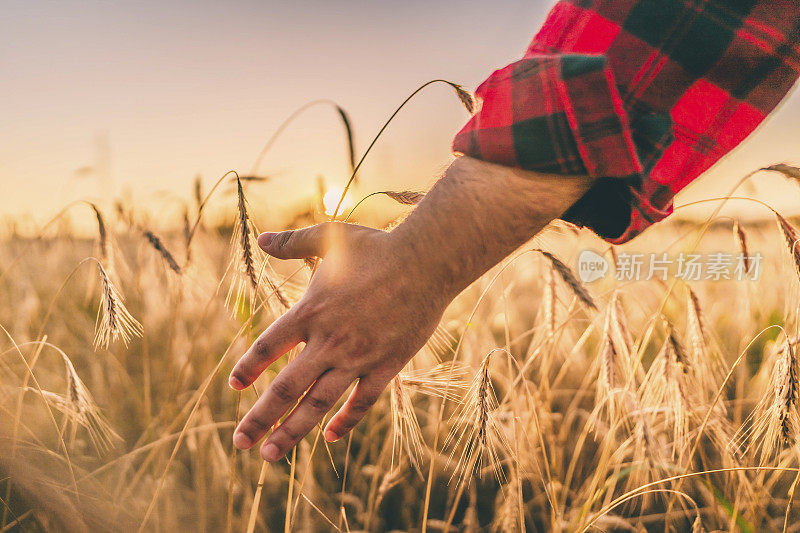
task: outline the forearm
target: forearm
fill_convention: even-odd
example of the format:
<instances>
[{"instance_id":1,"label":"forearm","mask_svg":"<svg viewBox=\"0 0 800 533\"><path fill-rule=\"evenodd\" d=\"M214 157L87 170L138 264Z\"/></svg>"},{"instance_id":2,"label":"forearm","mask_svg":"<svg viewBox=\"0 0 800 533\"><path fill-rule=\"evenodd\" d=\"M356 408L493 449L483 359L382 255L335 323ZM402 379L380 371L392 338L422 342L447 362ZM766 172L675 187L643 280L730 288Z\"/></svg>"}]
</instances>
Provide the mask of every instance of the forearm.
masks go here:
<instances>
[{"instance_id":1,"label":"forearm","mask_svg":"<svg viewBox=\"0 0 800 533\"><path fill-rule=\"evenodd\" d=\"M389 382L431 336L447 305L460 291L561 214L589 188L589 178L546 175L512 169L463 157L457 160L407 220L389 233L350 224L327 224L295 231L260 235L259 244L272 256L285 259L325 256L304 297L265 331L232 370L230 385L239 391L249 386L268 365L298 343L305 342L305 349L282 370L237 427L233 442L245 450L261 439L287 410L293 409L262 447L262 458L276 461L312 429L354 380L359 381L342 409L328 421L324 437L332 441L342 437L361 419Z\"/></svg>"},{"instance_id":2,"label":"forearm","mask_svg":"<svg viewBox=\"0 0 800 533\"><path fill-rule=\"evenodd\" d=\"M398 249L411 268L420 268L420 277L437 288L447 298L453 298L476 279L544 228L548 223L562 214L588 190L591 182L589 177L554 175L526 171L484 162L468 157L459 157L409 217L391 232L390 238L396 241Z\"/></svg>"}]
</instances>

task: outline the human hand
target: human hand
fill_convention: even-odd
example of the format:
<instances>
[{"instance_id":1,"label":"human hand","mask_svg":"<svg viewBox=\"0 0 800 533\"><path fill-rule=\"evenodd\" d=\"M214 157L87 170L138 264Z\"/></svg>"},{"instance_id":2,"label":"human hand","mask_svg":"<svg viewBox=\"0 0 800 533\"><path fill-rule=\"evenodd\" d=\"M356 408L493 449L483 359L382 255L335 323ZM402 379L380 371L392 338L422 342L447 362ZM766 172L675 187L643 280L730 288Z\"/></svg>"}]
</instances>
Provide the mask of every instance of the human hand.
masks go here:
<instances>
[{"instance_id":1,"label":"human hand","mask_svg":"<svg viewBox=\"0 0 800 533\"><path fill-rule=\"evenodd\" d=\"M280 259L324 257L303 298L264 332L236 365L231 375L230 385L239 391L247 387L275 360L303 341L304 349L278 374L234 432L234 444L241 449L249 449L265 435L289 409L294 409L275 429L260 450L265 461L277 461L323 419L345 390L357 379L356 385L343 407L329 420L324 433L326 440L337 440L351 430L377 400L383 389L430 337L449 302L462 290L564 212L588 190L593 180L587 177L544 174L501 166L463 156L456 159L407 219L389 233L354 225L330 223L295 231L261 234L259 244L269 254Z\"/></svg>"},{"instance_id":2,"label":"human hand","mask_svg":"<svg viewBox=\"0 0 800 533\"><path fill-rule=\"evenodd\" d=\"M348 433L378 399L384 388L431 336L450 299L416 258L414 250L390 233L345 223L327 223L299 230L261 234L258 244L271 256L282 259L297 259L316 256L324 257L302 299L264 331L234 367L229 382L233 389L242 390L253 383L268 366L302 341L306 346L273 380L234 431L234 444L241 449L248 449L258 442L287 411L292 411L261 446L261 457L270 462L280 459L320 422L353 382L358 382L344 405L329 421L323 434L327 441L335 441Z\"/></svg>"}]
</instances>

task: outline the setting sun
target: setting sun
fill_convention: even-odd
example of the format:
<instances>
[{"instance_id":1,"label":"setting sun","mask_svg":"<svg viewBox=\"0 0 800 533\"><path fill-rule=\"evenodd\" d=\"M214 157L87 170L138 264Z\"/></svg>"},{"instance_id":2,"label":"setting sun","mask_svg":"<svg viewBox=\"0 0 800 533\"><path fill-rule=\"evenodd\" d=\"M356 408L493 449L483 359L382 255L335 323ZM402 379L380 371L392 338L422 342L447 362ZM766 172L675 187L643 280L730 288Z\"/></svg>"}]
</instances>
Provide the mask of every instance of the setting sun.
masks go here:
<instances>
[{"instance_id":1,"label":"setting sun","mask_svg":"<svg viewBox=\"0 0 800 533\"><path fill-rule=\"evenodd\" d=\"M343 187L336 186L329 189L323 196L323 202L326 215L333 216L335 211L344 191ZM343 200L337 216L342 214L353 206L353 202L348 194Z\"/></svg>"}]
</instances>

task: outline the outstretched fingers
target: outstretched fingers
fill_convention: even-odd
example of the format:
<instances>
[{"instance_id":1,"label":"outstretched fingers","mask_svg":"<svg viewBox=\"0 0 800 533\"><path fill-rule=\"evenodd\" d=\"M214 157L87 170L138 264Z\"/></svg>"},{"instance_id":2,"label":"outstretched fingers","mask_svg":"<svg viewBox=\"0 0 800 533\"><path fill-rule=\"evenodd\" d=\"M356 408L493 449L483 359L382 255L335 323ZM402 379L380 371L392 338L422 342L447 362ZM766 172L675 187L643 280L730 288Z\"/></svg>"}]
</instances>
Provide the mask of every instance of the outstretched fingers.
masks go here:
<instances>
[{"instance_id":1,"label":"outstretched fingers","mask_svg":"<svg viewBox=\"0 0 800 533\"><path fill-rule=\"evenodd\" d=\"M282 370L273 380L239 424L234 433L233 440L237 448L248 449L261 439L286 412L295 404L326 369L311 347L307 346L303 351Z\"/></svg>"},{"instance_id":2,"label":"outstretched fingers","mask_svg":"<svg viewBox=\"0 0 800 533\"><path fill-rule=\"evenodd\" d=\"M388 382L382 378L370 376L361 377L344 405L332 418L327 425L324 434L325 439L330 442L338 440L351 431L377 401Z\"/></svg>"},{"instance_id":3,"label":"outstretched fingers","mask_svg":"<svg viewBox=\"0 0 800 533\"><path fill-rule=\"evenodd\" d=\"M349 371L341 369L331 369L320 377L285 420L275 429L261 448L261 454L263 459L270 462L276 461L282 457L290 450L310 431L318 424L355 379L355 375Z\"/></svg>"},{"instance_id":4,"label":"outstretched fingers","mask_svg":"<svg viewBox=\"0 0 800 533\"><path fill-rule=\"evenodd\" d=\"M299 343L304 340L298 321L294 314L290 311L279 318L274 322L261 334L244 355L240 359L234 367L229 378L229 385L236 390L243 390L253 383L264 370L277 359Z\"/></svg>"}]
</instances>

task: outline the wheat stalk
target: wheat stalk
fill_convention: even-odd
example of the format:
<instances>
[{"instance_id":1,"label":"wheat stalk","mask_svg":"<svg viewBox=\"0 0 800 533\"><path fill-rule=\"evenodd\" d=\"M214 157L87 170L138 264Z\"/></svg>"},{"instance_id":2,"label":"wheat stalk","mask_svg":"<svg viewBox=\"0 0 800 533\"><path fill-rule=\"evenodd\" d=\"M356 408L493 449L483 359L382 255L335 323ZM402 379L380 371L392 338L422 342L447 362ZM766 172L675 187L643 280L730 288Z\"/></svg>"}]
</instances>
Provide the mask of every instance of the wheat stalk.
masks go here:
<instances>
[{"instance_id":1,"label":"wheat stalk","mask_svg":"<svg viewBox=\"0 0 800 533\"><path fill-rule=\"evenodd\" d=\"M111 280L106 270L101 263L97 261L98 268L100 275L102 288L101 293L101 299L96 322L96 329L94 341L94 347L108 348L111 342L121 339L126 347L133 337L142 335L142 326L129 312L124 304L123 297Z\"/></svg>"},{"instance_id":2,"label":"wheat stalk","mask_svg":"<svg viewBox=\"0 0 800 533\"><path fill-rule=\"evenodd\" d=\"M633 399L631 389L633 375L628 349L625 343L623 330L617 322L617 299L613 296L612 301L606 310L599 357L600 370L596 383L595 406L590 418L591 425L597 430L600 415L605 412L610 426L615 426L623 422L631 409Z\"/></svg>"},{"instance_id":3,"label":"wheat stalk","mask_svg":"<svg viewBox=\"0 0 800 533\"><path fill-rule=\"evenodd\" d=\"M760 170L773 171L778 172L782 174L787 178L795 181L800 182L800 168L790 165L784 163L780 163L765 167Z\"/></svg>"},{"instance_id":4,"label":"wheat stalk","mask_svg":"<svg viewBox=\"0 0 800 533\"><path fill-rule=\"evenodd\" d=\"M348 192L356 177L358 171L368 155L378 140L389 125L404 107L410 101L421 91L430 85L440 82L450 85L455 91L458 98L471 114L474 110L474 101L472 95L458 84L442 79L436 79L424 83L415 90L399 105L377 133L353 170L351 176L343 189L342 194L333 213L330 218L331 221L335 221L340 212L341 206Z\"/></svg>"},{"instance_id":5,"label":"wheat stalk","mask_svg":"<svg viewBox=\"0 0 800 533\"><path fill-rule=\"evenodd\" d=\"M204 205L202 186L202 178L199 174L195 178L193 186L193 196L195 203L195 207L198 215L202 209L203 203Z\"/></svg>"},{"instance_id":6,"label":"wheat stalk","mask_svg":"<svg viewBox=\"0 0 800 533\"><path fill-rule=\"evenodd\" d=\"M191 249L190 245L191 241L191 223L189 219L188 208L185 208L183 212L183 227L185 250L185 261L187 265L190 263L192 257L191 254Z\"/></svg>"},{"instance_id":7,"label":"wheat stalk","mask_svg":"<svg viewBox=\"0 0 800 533\"><path fill-rule=\"evenodd\" d=\"M432 397L445 398L449 401L459 401L468 387L466 380L469 371L467 365L455 362L448 362L439 364L431 368L411 370L405 370L398 375L403 387L411 393L416 393Z\"/></svg>"},{"instance_id":8,"label":"wheat stalk","mask_svg":"<svg viewBox=\"0 0 800 533\"><path fill-rule=\"evenodd\" d=\"M253 291L257 290L258 284L253 250L254 248L252 241L253 234L251 228L241 181L237 175L237 223L239 243L241 251L242 264L244 268L244 272L248 280Z\"/></svg>"},{"instance_id":9,"label":"wheat stalk","mask_svg":"<svg viewBox=\"0 0 800 533\"><path fill-rule=\"evenodd\" d=\"M379 191L368 194L359 200L353 207L343 221L348 222L358 207L369 198L378 195L385 195L391 199L403 205L416 205L424 199L425 193L414 191L404 191Z\"/></svg>"},{"instance_id":10,"label":"wheat stalk","mask_svg":"<svg viewBox=\"0 0 800 533\"><path fill-rule=\"evenodd\" d=\"M548 268L547 271L545 284L542 296L541 304L543 311L543 319L545 327L545 334L546 338L550 338L555 334L556 328L556 290L554 268Z\"/></svg>"},{"instance_id":11,"label":"wheat stalk","mask_svg":"<svg viewBox=\"0 0 800 533\"><path fill-rule=\"evenodd\" d=\"M452 428L444 444L445 449L452 444L451 462L458 452L458 456L451 479L458 476L460 485L466 484L472 474L477 473L480 478L485 467L491 468L497 480L501 483L505 481L505 474L501 466L500 454L513 455L512 449L495 415L499 406L490 377L489 362L493 352L489 352L484 358L467 392L451 418Z\"/></svg>"},{"instance_id":12,"label":"wheat stalk","mask_svg":"<svg viewBox=\"0 0 800 533\"><path fill-rule=\"evenodd\" d=\"M422 455L425 448L419 423L411 401L410 395L401 378L397 376L391 380L390 390L392 421L392 469L395 465L395 459L402 449L405 453L416 471L421 474L420 464L422 459Z\"/></svg>"},{"instance_id":13,"label":"wheat stalk","mask_svg":"<svg viewBox=\"0 0 800 533\"><path fill-rule=\"evenodd\" d=\"M800 241L800 235L796 229L783 216L776 212L775 213L779 228L785 240L789 253L793 260L798 277L800 277L800 246L797 241Z\"/></svg>"},{"instance_id":14,"label":"wheat stalk","mask_svg":"<svg viewBox=\"0 0 800 533\"><path fill-rule=\"evenodd\" d=\"M72 415L73 421L85 427L92 443L98 453L105 451L113 446L113 440L121 438L113 430L105 418L78 374L72 362L64 353L58 350L65 364L66 371L67 393L66 397L69 407L67 413Z\"/></svg>"},{"instance_id":15,"label":"wheat stalk","mask_svg":"<svg viewBox=\"0 0 800 533\"><path fill-rule=\"evenodd\" d=\"M232 279L226 300L225 305L233 310L239 309L246 294L253 303L256 297L262 290L259 280L258 270L262 269L259 265L266 265L266 257L258 246L247 208L247 204L241 181L237 174L236 178L237 188L237 213L231 240L231 257L229 267L232 271ZM281 294L277 290L275 294Z\"/></svg>"},{"instance_id":16,"label":"wheat stalk","mask_svg":"<svg viewBox=\"0 0 800 533\"><path fill-rule=\"evenodd\" d=\"M573 273L571 269L553 254L541 249L535 249L535 251L541 254L549 260L554 270L570 289L575 296L580 301L587 307L592 310L597 311L597 306L592 297L583 285Z\"/></svg>"},{"instance_id":17,"label":"wheat stalk","mask_svg":"<svg viewBox=\"0 0 800 533\"><path fill-rule=\"evenodd\" d=\"M95 204L90 202L89 205L94 212L97 221L100 253L101 254L100 259L110 265L111 257L110 243L109 241L107 227L103 216L99 208Z\"/></svg>"},{"instance_id":18,"label":"wheat stalk","mask_svg":"<svg viewBox=\"0 0 800 533\"><path fill-rule=\"evenodd\" d=\"M464 106L467 111L472 115L475 111L475 100L474 96L460 85L450 82L446 82L452 86L455 91L457 96Z\"/></svg>"},{"instance_id":19,"label":"wheat stalk","mask_svg":"<svg viewBox=\"0 0 800 533\"><path fill-rule=\"evenodd\" d=\"M399 203L405 205L416 205L424 199L425 193L413 191L381 191L382 194Z\"/></svg>"},{"instance_id":20,"label":"wheat stalk","mask_svg":"<svg viewBox=\"0 0 800 533\"><path fill-rule=\"evenodd\" d=\"M741 254L744 271L746 273L750 271L751 265L746 235L738 220L734 220L733 230L735 237L736 243L739 248Z\"/></svg>"},{"instance_id":21,"label":"wheat stalk","mask_svg":"<svg viewBox=\"0 0 800 533\"><path fill-rule=\"evenodd\" d=\"M166 246L163 242L162 239L149 229L143 228L142 233L145 238L155 251L159 253L159 254L170 269L178 275L182 275L182 269Z\"/></svg>"},{"instance_id":22,"label":"wheat stalk","mask_svg":"<svg viewBox=\"0 0 800 533\"><path fill-rule=\"evenodd\" d=\"M255 176L260 166L263 158L283 132L295 119L308 109L320 104L327 104L333 106L337 112L345 129L350 166L354 177L357 169L355 162L356 157L354 137L350 119L346 111L339 105L335 102L329 99L319 99L306 103L297 109L282 122L266 142L253 164L251 168L250 174Z\"/></svg>"},{"instance_id":23,"label":"wheat stalk","mask_svg":"<svg viewBox=\"0 0 800 533\"><path fill-rule=\"evenodd\" d=\"M609 335L614 347L615 351L621 355L627 361L630 357L633 344L633 340L628 327L626 317L619 292L615 291L609 304Z\"/></svg>"},{"instance_id":24,"label":"wheat stalk","mask_svg":"<svg viewBox=\"0 0 800 533\"><path fill-rule=\"evenodd\" d=\"M797 433L798 425L797 420L798 376L795 350L796 340L788 339L780 352L773 371L773 379L772 383L773 399L769 411L769 420L768 429L764 439L764 447L761 454L769 456L774 453L779 445L788 446L792 444Z\"/></svg>"},{"instance_id":25,"label":"wheat stalk","mask_svg":"<svg viewBox=\"0 0 800 533\"><path fill-rule=\"evenodd\" d=\"M771 369L767 389L751 415L738 431L731 444L735 451L754 451L760 460L759 464L764 465L774 460L782 449L796 446L800 423L797 410L799 384L796 351L797 339L787 338L776 354Z\"/></svg>"},{"instance_id":26,"label":"wheat stalk","mask_svg":"<svg viewBox=\"0 0 800 533\"><path fill-rule=\"evenodd\" d=\"M691 423L698 418L697 413L704 408L700 393L702 387L697 378L697 369L692 366L688 355L678 337L672 324L662 316L666 337L661 349L646 376L641 388L641 403L643 408L652 414L651 427L665 426L671 429L671 441L672 457L680 463L687 451L690 443Z\"/></svg>"}]
</instances>

